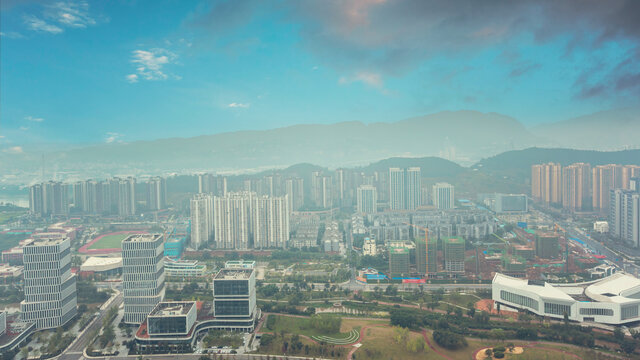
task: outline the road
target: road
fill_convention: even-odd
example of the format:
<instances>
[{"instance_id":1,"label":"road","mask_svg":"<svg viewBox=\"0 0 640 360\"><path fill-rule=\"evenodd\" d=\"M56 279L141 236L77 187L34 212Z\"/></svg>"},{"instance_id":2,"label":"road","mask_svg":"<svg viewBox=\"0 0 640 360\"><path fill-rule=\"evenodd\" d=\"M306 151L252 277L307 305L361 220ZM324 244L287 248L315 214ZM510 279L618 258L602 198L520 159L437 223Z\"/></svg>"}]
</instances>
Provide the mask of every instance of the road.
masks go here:
<instances>
[{"instance_id":1,"label":"road","mask_svg":"<svg viewBox=\"0 0 640 360\"><path fill-rule=\"evenodd\" d=\"M176 354L174 355L144 355L141 357L145 360L180 360L184 359L193 360L198 360L203 356L208 356L201 354ZM268 356L265 354L218 354L217 358L240 360L264 360ZM288 355L286 356L268 355L270 359L276 360L274 359L282 360L286 359L293 360L310 360L312 359L325 360L318 357L300 357ZM130 356L122 356L102 358L92 358L90 359L111 360L124 360L137 359L138 355L132 355Z\"/></svg>"},{"instance_id":2,"label":"road","mask_svg":"<svg viewBox=\"0 0 640 360\"><path fill-rule=\"evenodd\" d=\"M90 337L93 332L100 329L102 326L103 320L109 309L113 306L119 307L123 301L123 297L122 293L119 293L104 310L99 310L99 315L89 324L85 330L57 359L62 360L75 360L83 358L82 354L91 339Z\"/></svg>"}]
</instances>

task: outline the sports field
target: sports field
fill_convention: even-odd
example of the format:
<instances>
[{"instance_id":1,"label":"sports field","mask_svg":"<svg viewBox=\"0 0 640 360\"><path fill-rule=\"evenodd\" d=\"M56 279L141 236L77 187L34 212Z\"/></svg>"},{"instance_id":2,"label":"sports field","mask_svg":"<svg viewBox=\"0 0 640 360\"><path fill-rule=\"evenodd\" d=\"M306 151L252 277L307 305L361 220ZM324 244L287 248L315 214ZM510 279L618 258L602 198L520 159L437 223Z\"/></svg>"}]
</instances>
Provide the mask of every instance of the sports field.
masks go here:
<instances>
[{"instance_id":1,"label":"sports field","mask_svg":"<svg viewBox=\"0 0 640 360\"><path fill-rule=\"evenodd\" d=\"M124 240L130 233L118 233L116 234L106 234L98 239L98 240L89 247L90 250L95 249L105 249L120 248L122 240Z\"/></svg>"}]
</instances>

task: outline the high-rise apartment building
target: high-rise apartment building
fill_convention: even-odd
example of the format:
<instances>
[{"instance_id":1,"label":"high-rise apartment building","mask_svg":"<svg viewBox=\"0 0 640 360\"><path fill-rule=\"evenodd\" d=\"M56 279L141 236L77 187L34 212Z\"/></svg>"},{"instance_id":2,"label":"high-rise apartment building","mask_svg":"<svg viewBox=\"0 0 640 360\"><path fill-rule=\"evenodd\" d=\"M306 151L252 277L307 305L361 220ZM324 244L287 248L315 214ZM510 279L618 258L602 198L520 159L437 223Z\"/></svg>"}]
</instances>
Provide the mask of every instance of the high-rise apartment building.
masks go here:
<instances>
[{"instance_id":1,"label":"high-rise apartment building","mask_svg":"<svg viewBox=\"0 0 640 360\"><path fill-rule=\"evenodd\" d=\"M285 194L287 195L289 203L289 211L297 211L301 209L304 205L304 182L302 178L291 178L285 180Z\"/></svg>"},{"instance_id":2,"label":"high-rise apartment building","mask_svg":"<svg viewBox=\"0 0 640 360\"><path fill-rule=\"evenodd\" d=\"M63 216L68 215L69 211L68 192L68 185L58 182L50 181L40 184L35 184L30 187L30 212L38 216Z\"/></svg>"},{"instance_id":3,"label":"high-rise apartment building","mask_svg":"<svg viewBox=\"0 0 640 360\"><path fill-rule=\"evenodd\" d=\"M454 196L455 196L454 190L454 186L450 184L446 183L437 183L433 185L433 193L432 197L433 201L433 205L438 209L451 209L455 208Z\"/></svg>"},{"instance_id":4,"label":"high-rise apartment building","mask_svg":"<svg viewBox=\"0 0 640 360\"><path fill-rule=\"evenodd\" d=\"M130 324L141 324L147 316L164 297L165 292L164 249L163 236L159 234L133 234L122 240L123 282L122 282L124 301L124 322Z\"/></svg>"},{"instance_id":5,"label":"high-rise apartment building","mask_svg":"<svg viewBox=\"0 0 640 360\"><path fill-rule=\"evenodd\" d=\"M630 245L636 247L640 247L640 190L633 190L615 189L610 191L609 220L609 231L611 235L626 242Z\"/></svg>"},{"instance_id":6,"label":"high-rise apartment building","mask_svg":"<svg viewBox=\"0 0 640 360\"><path fill-rule=\"evenodd\" d=\"M61 327L76 315L77 309L76 277L71 271L70 239L66 238L38 238L23 247L23 259L24 267L23 274L25 299L20 303L21 319L26 322L35 322L38 329L47 329Z\"/></svg>"},{"instance_id":7,"label":"high-rise apartment building","mask_svg":"<svg viewBox=\"0 0 640 360\"><path fill-rule=\"evenodd\" d=\"M251 217L254 223L252 227L253 232L254 248L262 249L267 248L286 248L290 235L290 213L288 195L282 197L268 196L261 196L255 197L252 203L250 204L252 216Z\"/></svg>"},{"instance_id":8,"label":"high-rise apartment building","mask_svg":"<svg viewBox=\"0 0 640 360\"><path fill-rule=\"evenodd\" d=\"M192 198L190 202L191 228L191 247L197 250L204 248L209 241L213 234L214 228L214 220L213 195L206 193L199 193Z\"/></svg>"},{"instance_id":9,"label":"high-rise apartment building","mask_svg":"<svg viewBox=\"0 0 640 360\"><path fill-rule=\"evenodd\" d=\"M216 196L225 196L228 190L227 187L227 178L223 176L206 173L202 174L198 174L198 193L210 193Z\"/></svg>"},{"instance_id":10,"label":"high-rise apartment building","mask_svg":"<svg viewBox=\"0 0 640 360\"><path fill-rule=\"evenodd\" d=\"M532 195L533 199L539 202L543 202L547 204L562 204L562 168L561 164L551 163L544 164L532 165L532 179L531 177Z\"/></svg>"},{"instance_id":11,"label":"high-rise apartment building","mask_svg":"<svg viewBox=\"0 0 640 360\"><path fill-rule=\"evenodd\" d=\"M152 211L162 210L166 208L166 183L164 178L160 177L153 177L148 180L146 185L147 187L147 208Z\"/></svg>"},{"instance_id":12,"label":"high-rise apartment building","mask_svg":"<svg viewBox=\"0 0 640 360\"><path fill-rule=\"evenodd\" d=\"M404 169L396 168L389 168L389 204L391 210L402 210L406 209L406 201L405 197L406 193L405 188L405 173Z\"/></svg>"},{"instance_id":13,"label":"high-rise apartment building","mask_svg":"<svg viewBox=\"0 0 640 360\"><path fill-rule=\"evenodd\" d=\"M322 172L317 171L312 173L311 182L311 199L315 206L320 208L327 209L333 207L333 188L332 177L323 175Z\"/></svg>"},{"instance_id":14,"label":"high-rise apartment building","mask_svg":"<svg viewBox=\"0 0 640 360\"><path fill-rule=\"evenodd\" d=\"M597 166L592 169L592 200L593 210L603 212L607 211L609 207L610 191L614 189L619 189L623 188L622 177L622 165L609 164L607 165L601 165Z\"/></svg>"},{"instance_id":15,"label":"high-rise apartment building","mask_svg":"<svg viewBox=\"0 0 640 360\"><path fill-rule=\"evenodd\" d=\"M564 167L562 174L562 202L564 208L573 211L581 211L590 210L592 205L591 198L591 165L584 163L577 163Z\"/></svg>"},{"instance_id":16,"label":"high-rise apartment building","mask_svg":"<svg viewBox=\"0 0 640 360\"><path fill-rule=\"evenodd\" d=\"M389 249L389 271L392 276L403 276L409 274L410 270L410 251L407 247L401 246L390 246Z\"/></svg>"},{"instance_id":17,"label":"high-rise apartment building","mask_svg":"<svg viewBox=\"0 0 640 360\"><path fill-rule=\"evenodd\" d=\"M421 171L420 167L411 167L406 170L405 205L407 210L414 210L422 205L421 200L422 200L421 187Z\"/></svg>"},{"instance_id":18,"label":"high-rise apartment building","mask_svg":"<svg viewBox=\"0 0 640 360\"><path fill-rule=\"evenodd\" d=\"M133 216L136 214L136 190L135 192L136 184L136 179L132 177L129 177L125 179L120 179L118 183L118 215L122 217Z\"/></svg>"},{"instance_id":19,"label":"high-rise apartment building","mask_svg":"<svg viewBox=\"0 0 640 360\"><path fill-rule=\"evenodd\" d=\"M415 254L416 258L416 267L418 273L424 275L433 274L437 273L438 269L437 264L437 246L438 246L436 238L430 238L427 240L423 237L419 237L416 241L416 250Z\"/></svg>"},{"instance_id":20,"label":"high-rise apartment building","mask_svg":"<svg viewBox=\"0 0 640 360\"><path fill-rule=\"evenodd\" d=\"M377 212L377 190L374 186L370 185L360 185L357 189L357 212L364 214L371 214Z\"/></svg>"},{"instance_id":21,"label":"high-rise apartment building","mask_svg":"<svg viewBox=\"0 0 640 360\"><path fill-rule=\"evenodd\" d=\"M216 248L221 249L229 249L244 250L249 249L249 244L251 229L251 203L256 194L252 192L231 192L222 197L216 196L213 203L214 211L214 236Z\"/></svg>"}]
</instances>

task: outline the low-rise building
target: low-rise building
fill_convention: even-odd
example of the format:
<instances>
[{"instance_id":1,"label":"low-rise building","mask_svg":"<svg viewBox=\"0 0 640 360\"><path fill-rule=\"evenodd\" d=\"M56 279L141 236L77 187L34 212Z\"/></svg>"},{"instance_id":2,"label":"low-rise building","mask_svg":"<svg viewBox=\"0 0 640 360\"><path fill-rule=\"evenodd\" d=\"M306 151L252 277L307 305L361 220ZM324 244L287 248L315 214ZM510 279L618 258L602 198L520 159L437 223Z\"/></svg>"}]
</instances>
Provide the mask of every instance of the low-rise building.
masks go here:
<instances>
[{"instance_id":1,"label":"low-rise building","mask_svg":"<svg viewBox=\"0 0 640 360\"><path fill-rule=\"evenodd\" d=\"M89 274L97 274L105 276L110 276L117 275L122 273L122 257L88 257L85 261L80 268L80 274L81 276Z\"/></svg>"},{"instance_id":2,"label":"low-rise building","mask_svg":"<svg viewBox=\"0 0 640 360\"><path fill-rule=\"evenodd\" d=\"M225 268L220 270L213 279L213 316L221 323L227 322L230 329L241 331L249 332L253 331L258 312L256 304L255 275L254 269L229 269Z\"/></svg>"},{"instance_id":3,"label":"low-rise building","mask_svg":"<svg viewBox=\"0 0 640 360\"><path fill-rule=\"evenodd\" d=\"M606 221L596 221L595 223L594 221L593 227L594 231L600 233L605 233L609 232L609 223Z\"/></svg>"},{"instance_id":4,"label":"low-rise building","mask_svg":"<svg viewBox=\"0 0 640 360\"><path fill-rule=\"evenodd\" d=\"M363 255L368 256L376 256L377 254L376 240L368 237L364 239L363 248Z\"/></svg>"},{"instance_id":5,"label":"low-rise building","mask_svg":"<svg viewBox=\"0 0 640 360\"><path fill-rule=\"evenodd\" d=\"M197 314L196 302L160 302L151 312L147 317L146 321L147 325L147 333L152 337L177 336L187 336L192 330L196 322Z\"/></svg>"},{"instance_id":6,"label":"low-rise building","mask_svg":"<svg viewBox=\"0 0 640 360\"><path fill-rule=\"evenodd\" d=\"M581 322L593 322L614 325L619 325L640 321L640 279L625 273L617 273L601 279L586 282L569 284L554 284L542 281L538 281L516 278L497 273L494 277L492 284L492 299L496 302L515 309L527 310L537 315L561 319L567 316L569 320Z\"/></svg>"},{"instance_id":7,"label":"low-rise building","mask_svg":"<svg viewBox=\"0 0 640 360\"><path fill-rule=\"evenodd\" d=\"M14 266L7 264L0 264L0 278L14 278L21 277L23 273L23 267L21 266Z\"/></svg>"},{"instance_id":8,"label":"low-rise building","mask_svg":"<svg viewBox=\"0 0 640 360\"><path fill-rule=\"evenodd\" d=\"M245 260L233 260L225 262L225 268L230 269L254 269L255 267L256 262L255 261Z\"/></svg>"},{"instance_id":9,"label":"low-rise building","mask_svg":"<svg viewBox=\"0 0 640 360\"><path fill-rule=\"evenodd\" d=\"M192 278L201 277L205 276L207 268L205 264L199 264L197 260L173 260L169 258L165 258L164 267L165 272L165 276L169 277L188 278Z\"/></svg>"}]
</instances>

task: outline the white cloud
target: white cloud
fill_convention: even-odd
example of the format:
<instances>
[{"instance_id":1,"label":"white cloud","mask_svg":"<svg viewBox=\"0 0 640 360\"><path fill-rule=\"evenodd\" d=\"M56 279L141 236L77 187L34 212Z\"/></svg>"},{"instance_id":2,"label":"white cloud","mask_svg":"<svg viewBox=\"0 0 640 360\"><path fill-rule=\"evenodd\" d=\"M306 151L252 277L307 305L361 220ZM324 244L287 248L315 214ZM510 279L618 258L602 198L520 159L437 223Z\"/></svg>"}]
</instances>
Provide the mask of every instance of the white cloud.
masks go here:
<instances>
[{"instance_id":1,"label":"white cloud","mask_svg":"<svg viewBox=\"0 0 640 360\"><path fill-rule=\"evenodd\" d=\"M366 85L376 89L380 91L385 94L389 93L384 87L384 83L382 77L379 73L370 72L366 71L360 71L349 77L344 76L339 78L339 84L349 84L355 82L360 82Z\"/></svg>"},{"instance_id":2,"label":"white cloud","mask_svg":"<svg viewBox=\"0 0 640 360\"><path fill-rule=\"evenodd\" d=\"M136 50L132 52L132 57L131 62L136 65L136 74L127 75L127 80L130 82L136 82L140 79L151 80L166 80L171 76L176 79L182 79L179 76L168 74L163 71L164 66L172 63L177 59L177 55L174 53L165 49L157 48L149 50Z\"/></svg>"},{"instance_id":3,"label":"white cloud","mask_svg":"<svg viewBox=\"0 0 640 360\"><path fill-rule=\"evenodd\" d=\"M12 39L18 39L23 38L25 37L21 34L17 32L9 31L11 32L0 32L0 37L4 37Z\"/></svg>"},{"instance_id":4,"label":"white cloud","mask_svg":"<svg viewBox=\"0 0 640 360\"><path fill-rule=\"evenodd\" d=\"M227 105L229 106L227 107L232 108L249 108L250 106L250 104L248 103L239 103L233 102Z\"/></svg>"},{"instance_id":5,"label":"white cloud","mask_svg":"<svg viewBox=\"0 0 640 360\"><path fill-rule=\"evenodd\" d=\"M34 31L51 33L52 34L58 34L63 32L63 29L55 25L48 23L43 20L32 15L26 15L23 19L28 28Z\"/></svg>"},{"instance_id":6,"label":"white cloud","mask_svg":"<svg viewBox=\"0 0 640 360\"><path fill-rule=\"evenodd\" d=\"M77 28L84 28L90 25L95 25L96 21L91 17L89 15L89 4L85 1L60 1L48 6L48 16L65 26Z\"/></svg>"},{"instance_id":7,"label":"white cloud","mask_svg":"<svg viewBox=\"0 0 640 360\"><path fill-rule=\"evenodd\" d=\"M23 119L25 120L33 122L43 122L44 120L45 119L31 116L27 116Z\"/></svg>"},{"instance_id":8,"label":"white cloud","mask_svg":"<svg viewBox=\"0 0 640 360\"><path fill-rule=\"evenodd\" d=\"M137 83L138 81L138 75L136 74L128 74L130 75L126 75L126 80L130 83Z\"/></svg>"},{"instance_id":9,"label":"white cloud","mask_svg":"<svg viewBox=\"0 0 640 360\"><path fill-rule=\"evenodd\" d=\"M3 150L3 152L10 154L20 154L24 153L24 152L21 146L15 146Z\"/></svg>"},{"instance_id":10,"label":"white cloud","mask_svg":"<svg viewBox=\"0 0 640 360\"><path fill-rule=\"evenodd\" d=\"M121 142L120 138L124 136L124 135L119 133L113 132L107 132L105 139L105 142L108 143Z\"/></svg>"},{"instance_id":11,"label":"white cloud","mask_svg":"<svg viewBox=\"0 0 640 360\"><path fill-rule=\"evenodd\" d=\"M22 126L19 128L21 131L25 131L29 130L29 127L25 126Z\"/></svg>"}]
</instances>

